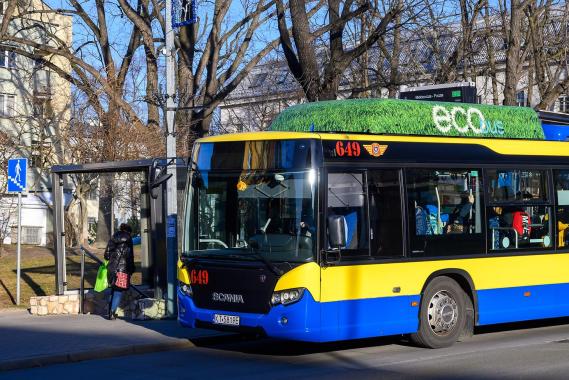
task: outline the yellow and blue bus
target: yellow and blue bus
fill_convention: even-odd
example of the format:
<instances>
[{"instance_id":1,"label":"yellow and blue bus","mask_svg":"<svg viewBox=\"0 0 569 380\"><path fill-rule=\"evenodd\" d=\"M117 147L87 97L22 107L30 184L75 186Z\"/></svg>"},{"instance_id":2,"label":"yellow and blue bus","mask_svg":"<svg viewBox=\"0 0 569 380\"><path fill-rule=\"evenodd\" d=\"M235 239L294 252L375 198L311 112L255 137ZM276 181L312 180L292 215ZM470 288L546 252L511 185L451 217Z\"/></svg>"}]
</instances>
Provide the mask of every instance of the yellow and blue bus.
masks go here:
<instances>
[{"instance_id":1,"label":"yellow and blue bus","mask_svg":"<svg viewBox=\"0 0 569 380\"><path fill-rule=\"evenodd\" d=\"M566 142L545 141L536 113L529 109L461 104L384 100L320 102L292 107L279 115L268 132L235 134L204 138L195 143L186 196L183 245L178 274L179 322L184 326L259 333L278 338L322 342L408 333L417 344L432 348L449 346L478 326L569 315L569 150Z\"/></svg>"}]
</instances>

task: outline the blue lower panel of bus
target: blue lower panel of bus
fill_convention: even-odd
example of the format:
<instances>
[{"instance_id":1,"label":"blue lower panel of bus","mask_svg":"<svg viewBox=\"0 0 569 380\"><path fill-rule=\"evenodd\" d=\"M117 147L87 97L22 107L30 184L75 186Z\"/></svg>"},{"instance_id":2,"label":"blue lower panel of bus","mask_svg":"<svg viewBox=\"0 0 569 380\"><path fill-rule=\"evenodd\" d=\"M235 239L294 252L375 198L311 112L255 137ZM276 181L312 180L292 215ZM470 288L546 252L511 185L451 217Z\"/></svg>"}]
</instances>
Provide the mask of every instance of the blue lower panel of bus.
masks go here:
<instances>
[{"instance_id":1,"label":"blue lower panel of bus","mask_svg":"<svg viewBox=\"0 0 569 380\"><path fill-rule=\"evenodd\" d=\"M272 307L268 314L241 313L213 310L200 309L195 306L192 299L178 291L179 305L179 322L184 326L195 327L197 321L212 323L215 314L240 316L240 327L262 328L268 336L277 338L318 342L363 338L400 334L415 332L418 327L418 307L412 306L412 302L419 302L420 296L405 296L341 301L320 303L315 301L310 293L306 290L301 300L293 304L285 306L281 305Z\"/></svg>"},{"instance_id":2,"label":"blue lower panel of bus","mask_svg":"<svg viewBox=\"0 0 569 380\"><path fill-rule=\"evenodd\" d=\"M316 302L307 290L300 301L286 306L281 305L272 307L268 314L240 313L201 309L196 307L191 299L179 292L179 321L183 326L196 327L196 321L211 323L215 314L236 315L240 316L240 326L263 329L268 336L277 338L318 342L352 339L412 333L417 331L419 324L418 316L419 310L417 306L412 306L412 302L420 302L420 295L325 302ZM478 325L485 325L546 318L569 316L569 284L546 285L482 290L477 291L478 303Z\"/></svg>"},{"instance_id":3,"label":"blue lower panel of bus","mask_svg":"<svg viewBox=\"0 0 569 380\"><path fill-rule=\"evenodd\" d=\"M477 291L479 316L478 325L484 325L547 318L552 318L565 316L569 316L569 284L552 284L550 285L527 286L519 287L482 290Z\"/></svg>"}]
</instances>

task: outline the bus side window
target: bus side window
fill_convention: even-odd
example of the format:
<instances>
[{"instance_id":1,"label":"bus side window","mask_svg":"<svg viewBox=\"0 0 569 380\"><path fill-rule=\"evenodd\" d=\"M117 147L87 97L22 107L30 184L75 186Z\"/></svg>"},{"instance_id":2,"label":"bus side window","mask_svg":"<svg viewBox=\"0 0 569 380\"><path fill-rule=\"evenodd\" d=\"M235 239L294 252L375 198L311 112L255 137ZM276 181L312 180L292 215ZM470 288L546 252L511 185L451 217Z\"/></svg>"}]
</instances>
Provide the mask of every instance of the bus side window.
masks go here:
<instances>
[{"instance_id":1,"label":"bus side window","mask_svg":"<svg viewBox=\"0 0 569 380\"><path fill-rule=\"evenodd\" d=\"M569 170L560 170L554 172L555 176L555 186L557 201L557 223L558 235L557 248L564 248L569 247Z\"/></svg>"},{"instance_id":2,"label":"bus side window","mask_svg":"<svg viewBox=\"0 0 569 380\"><path fill-rule=\"evenodd\" d=\"M369 230L367 220L367 199L365 189L365 179L364 172L357 172L332 173L328 174L328 216L335 215L340 215L344 217L346 224L346 246L342 248L342 258L369 256Z\"/></svg>"},{"instance_id":3,"label":"bus side window","mask_svg":"<svg viewBox=\"0 0 569 380\"><path fill-rule=\"evenodd\" d=\"M406 176L408 201L410 248L409 256L423 256L427 257L468 254L480 254L485 252L482 215L482 208L483 188L480 170L466 169L406 169Z\"/></svg>"},{"instance_id":4,"label":"bus side window","mask_svg":"<svg viewBox=\"0 0 569 380\"><path fill-rule=\"evenodd\" d=\"M546 170L524 169L488 169L487 174L488 191L491 203L487 209L488 227L488 239L489 251L524 249L547 249L553 246L552 236L551 207L552 202L549 198L547 188L547 174Z\"/></svg>"}]
</instances>

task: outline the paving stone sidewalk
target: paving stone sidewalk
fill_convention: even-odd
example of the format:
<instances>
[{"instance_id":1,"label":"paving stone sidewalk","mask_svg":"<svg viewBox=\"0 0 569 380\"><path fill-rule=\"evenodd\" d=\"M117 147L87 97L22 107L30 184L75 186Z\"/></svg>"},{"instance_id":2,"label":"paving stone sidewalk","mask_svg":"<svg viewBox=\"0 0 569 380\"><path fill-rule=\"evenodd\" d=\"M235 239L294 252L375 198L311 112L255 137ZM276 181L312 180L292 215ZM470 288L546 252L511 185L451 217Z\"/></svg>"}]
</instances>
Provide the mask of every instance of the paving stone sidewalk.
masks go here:
<instances>
[{"instance_id":1,"label":"paving stone sidewalk","mask_svg":"<svg viewBox=\"0 0 569 380\"><path fill-rule=\"evenodd\" d=\"M121 320L109 321L97 315L32 316L26 311L0 310L0 372L15 369L78 361L186 348L193 346L191 339L217 337L223 334L207 330L182 328L175 320L145 321L131 321Z\"/></svg>"}]
</instances>

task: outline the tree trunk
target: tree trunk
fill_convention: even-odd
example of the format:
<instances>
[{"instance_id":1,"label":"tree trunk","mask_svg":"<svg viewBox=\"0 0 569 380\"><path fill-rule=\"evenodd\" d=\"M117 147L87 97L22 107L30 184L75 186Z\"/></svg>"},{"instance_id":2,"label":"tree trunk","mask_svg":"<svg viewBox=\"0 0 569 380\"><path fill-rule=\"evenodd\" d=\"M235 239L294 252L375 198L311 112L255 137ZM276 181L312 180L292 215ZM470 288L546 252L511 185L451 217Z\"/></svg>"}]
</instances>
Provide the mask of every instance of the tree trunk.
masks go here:
<instances>
[{"instance_id":1,"label":"tree trunk","mask_svg":"<svg viewBox=\"0 0 569 380\"><path fill-rule=\"evenodd\" d=\"M114 178L107 174L102 174L99 179L99 202L96 241L95 242L97 247L105 247L113 233L112 229L113 221L112 203L113 201L113 190Z\"/></svg>"},{"instance_id":2,"label":"tree trunk","mask_svg":"<svg viewBox=\"0 0 569 380\"><path fill-rule=\"evenodd\" d=\"M147 75L146 76L146 96L150 101L147 102L147 108L148 124L147 122L149 128L154 128L160 126L159 117L160 119L158 105L153 101L152 101L155 94L157 94L158 84L158 74L157 61L154 55L145 45L146 61L147 65L146 66Z\"/></svg>"},{"instance_id":3,"label":"tree trunk","mask_svg":"<svg viewBox=\"0 0 569 380\"><path fill-rule=\"evenodd\" d=\"M516 104L516 99L517 87L519 80L520 53L521 49L521 28L522 6L520 0L511 0L510 17L509 30L507 34L507 42L506 61L504 95L504 105L515 106Z\"/></svg>"}]
</instances>

